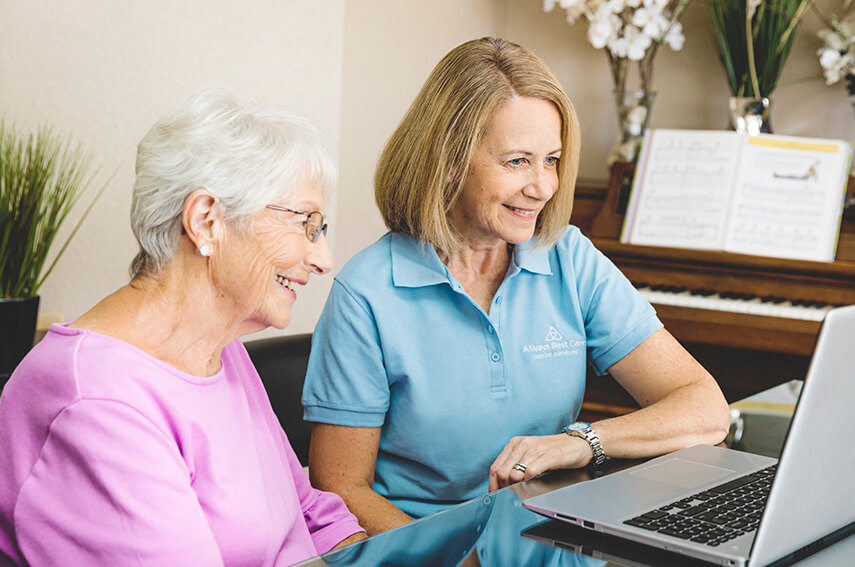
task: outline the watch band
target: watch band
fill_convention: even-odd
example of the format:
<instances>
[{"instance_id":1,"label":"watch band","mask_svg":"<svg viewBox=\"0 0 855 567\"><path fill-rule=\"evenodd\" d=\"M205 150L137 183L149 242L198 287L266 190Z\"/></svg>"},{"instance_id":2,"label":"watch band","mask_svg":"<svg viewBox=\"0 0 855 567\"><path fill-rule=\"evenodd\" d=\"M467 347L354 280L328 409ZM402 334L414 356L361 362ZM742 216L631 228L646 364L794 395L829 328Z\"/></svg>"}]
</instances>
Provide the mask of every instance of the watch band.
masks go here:
<instances>
[{"instance_id":1,"label":"watch band","mask_svg":"<svg viewBox=\"0 0 855 567\"><path fill-rule=\"evenodd\" d=\"M576 422L563 428L562 432L572 436L584 439L589 445L592 451L592 455L591 464L595 467L600 466L606 459L601 443L598 436L589 423L583 422Z\"/></svg>"}]
</instances>

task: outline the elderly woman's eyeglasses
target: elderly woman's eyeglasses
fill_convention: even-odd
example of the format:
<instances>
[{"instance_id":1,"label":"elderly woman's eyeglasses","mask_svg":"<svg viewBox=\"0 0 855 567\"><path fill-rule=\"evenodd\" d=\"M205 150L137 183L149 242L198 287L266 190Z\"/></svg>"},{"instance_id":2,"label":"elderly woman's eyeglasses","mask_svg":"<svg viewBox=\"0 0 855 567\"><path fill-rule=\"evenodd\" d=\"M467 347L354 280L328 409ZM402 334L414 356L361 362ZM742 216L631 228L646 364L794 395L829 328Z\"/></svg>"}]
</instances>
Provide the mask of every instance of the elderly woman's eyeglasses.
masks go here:
<instances>
[{"instance_id":1,"label":"elderly woman's eyeglasses","mask_svg":"<svg viewBox=\"0 0 855 567\"><path fill-rule=\"evenodd\" d=\"M278 211L287 212L299 215L305 215L307 219L300 224L305 227L305 233L310 242L315 243L322 233L326 237L328 229L328 225L325 221L324 215L320 211L307 212L290 209L282 206L274 205L266 205L267 208Z\"/></svg>"}]
</instances>

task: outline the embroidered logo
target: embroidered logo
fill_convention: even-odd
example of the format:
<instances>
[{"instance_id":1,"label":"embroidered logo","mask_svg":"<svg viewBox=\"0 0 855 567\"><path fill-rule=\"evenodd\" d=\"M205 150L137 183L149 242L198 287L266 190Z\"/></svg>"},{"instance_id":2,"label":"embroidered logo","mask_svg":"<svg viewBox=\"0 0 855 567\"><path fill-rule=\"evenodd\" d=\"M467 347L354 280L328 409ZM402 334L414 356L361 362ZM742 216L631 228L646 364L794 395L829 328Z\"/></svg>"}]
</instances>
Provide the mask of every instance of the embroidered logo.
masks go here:
<instances>
[{"instance_id":1,"label":"embroidered logo","mask_svg":"<svg viewBox=\"0 0 855 567\"><path fill-rule=\"evenodd\" d=\"M554 341L559 341L563 339L563 336L556 330L554 326L550 326L549 330L545 337L545 341L549 342Z\"/></svg>"},{"instance_id":2,"label":"embroidered logo","mask_svg":"<svg viewBox=\"0 0 855 567\"><path fill-rule=\"evenodd\" d=\"M542 344L533 344L531 343L522 345L522 352L528 355L534 360L547 359L568 356L575 356L583 353L587 342L583 339L573 339L565 340L563 336L554 326L550 326Z\"/></svg>"}]
</instances>

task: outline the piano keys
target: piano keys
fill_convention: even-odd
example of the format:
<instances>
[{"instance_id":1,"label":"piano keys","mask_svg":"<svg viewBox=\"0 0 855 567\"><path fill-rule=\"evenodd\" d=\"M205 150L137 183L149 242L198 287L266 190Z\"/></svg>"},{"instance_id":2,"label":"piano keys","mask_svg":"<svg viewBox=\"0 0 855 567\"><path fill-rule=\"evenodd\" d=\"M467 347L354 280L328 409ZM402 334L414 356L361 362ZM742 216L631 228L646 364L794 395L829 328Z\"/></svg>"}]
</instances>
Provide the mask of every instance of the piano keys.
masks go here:
<instances>
[{"instance_id":1,"label":"piano keys","mask_svg":"<svg viewBox=\"0 0 855 567\"><path fill-rule=\"evenodd\" d=\"M827 312L836 306L827 303L804 300L788 300L784 297L771 295L763 297L735 292L726 292L717 293L711 289L690 289L673 286L655 285L650 286L645 283L633 282L638 292L652 304L666 305L698 309L772 317L821 322Z\"/></svg>"}]
</instances>

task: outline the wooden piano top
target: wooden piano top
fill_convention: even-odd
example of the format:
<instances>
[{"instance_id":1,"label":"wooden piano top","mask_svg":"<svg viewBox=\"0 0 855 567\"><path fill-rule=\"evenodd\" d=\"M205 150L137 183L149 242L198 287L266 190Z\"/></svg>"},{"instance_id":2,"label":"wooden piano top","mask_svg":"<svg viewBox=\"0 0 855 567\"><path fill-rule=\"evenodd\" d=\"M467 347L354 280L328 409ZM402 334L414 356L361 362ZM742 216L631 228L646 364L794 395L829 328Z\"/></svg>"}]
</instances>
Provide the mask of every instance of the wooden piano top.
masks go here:
<instances>
[{"instance_id":1,"label":"wooden piano top","mask_svg":"<svg viewBox=\"0 0 855 567\"><path fill-rule=\"evenodd\" d=\"M651 285L679 286L689 289L710 289L719 292L734 292L761 296L772 296L830 304L855 304L855 214L845 213L842 225L837 260L833 262L816 262L779 259L729 253L622 244L618 237L621 217L613 215L603 224L603 210L614 205L614 188L610 192L603 183L582 182L578 184L571 222L592 238L593 243L616 264L631 281ZM660 305L654 306L668 329L683 342L707 344L793 354L808 355L812 352L819 326L818 322L797 320Z\"/></svg>"}]
</instances>

